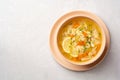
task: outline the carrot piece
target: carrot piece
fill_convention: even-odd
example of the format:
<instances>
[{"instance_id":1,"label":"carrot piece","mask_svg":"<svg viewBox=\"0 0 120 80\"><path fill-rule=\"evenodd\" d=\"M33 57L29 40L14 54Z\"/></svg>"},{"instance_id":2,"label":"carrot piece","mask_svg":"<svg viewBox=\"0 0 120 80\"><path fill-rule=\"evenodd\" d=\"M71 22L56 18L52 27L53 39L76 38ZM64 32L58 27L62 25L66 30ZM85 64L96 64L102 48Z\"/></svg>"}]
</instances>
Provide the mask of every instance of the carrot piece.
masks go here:
<instances>
[{"instance_id":1,"label":"carrot piece","mask_svg":"<svg viewBox=\"0 0 120 80\"><path fill-rule=\"evenodd\" d=\"M77 22L73 22L73 28L77 28L79 25L79 23Z\"/></svg>"},{"instance_id":2,"label":"carrot piece","mask_svg":"<svg viewBox=\"0 0 120 80\"><path fill-rule=\"evenodd\" d=\"M83 32L84 37L87 37L87 33L85 32Z\"/></svg>"},{"instance_id":3,"label":"carrot piece","mask_svg":"<svg viewBox=\"0 0 120 80\"><path fill-rule=\"evenodd\" d=\"M77 58L79 59L77 60L81 60L81 59L83 55L81 54L79 54Z\"/></svg>"},{"instance_id":4,"label":"carrot piece","mask_svg":"<svg viewBox=\"0 0 120 80\"><path fill-rule=\"evenodd\" d=\"M86 51L86 53L80 54L78 56L78 60L82 60L80 59L89 55L88 54Z\"/></svg>"},{"instance_id":5,"label":"carrot piece","mask_svg":"<svg viewBox=\"0 0 120 80\"><path fill-rule=\"evenodd\" d=\"M98 44L97 47L96 51L97 50L98 52L101 46L101 44Z\"/></svg>"},{"instance_id":6,"label":"carrot piece","mask_svg":"<svg viewBox=\"0 0 120 80\"><path fill-rule=\"evenodd\" d=\"M83 57L84 57L88 56L88 53L83 53Z\"/></svg>"},{"instance_id":7,"label":"carrot piece","mask_svg":"<svg viewBox=\"0 0 120 80\"><path fill-rule=\"evenodd\" d=\"M83 45L81 46L85 45L85 41L80 41L76 44L79 45Z\"/></svg>"},{"instance_id":8,"label":"carrot piece","mask_svg":"<svg viewBox=\"0 0 120 80\"><path fill-rule=\"evenodd\" d=\"M68 35L72 38L76 35L71 34Z\"/></svg>"}]
</instances>

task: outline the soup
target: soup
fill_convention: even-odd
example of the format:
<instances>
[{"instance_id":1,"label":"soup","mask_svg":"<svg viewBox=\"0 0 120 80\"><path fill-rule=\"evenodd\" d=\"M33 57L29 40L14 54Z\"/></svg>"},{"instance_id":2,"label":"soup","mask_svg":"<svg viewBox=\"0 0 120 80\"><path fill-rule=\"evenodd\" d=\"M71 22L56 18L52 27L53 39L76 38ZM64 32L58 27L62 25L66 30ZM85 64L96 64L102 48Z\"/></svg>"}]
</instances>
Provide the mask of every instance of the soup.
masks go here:
<instances>
[{"instance_id":1,"label":"soup","mask_svg":"<svg viewBox=\"0 0 120 80\"><path fill-rule=\"evenodd\" d=\"M64 23L60 29L58 33L57 40L58 46L63 56L70 60L74 61L75 62L83 62L88 61L95 57L100 49L101 48L102 40L102 35L100 27L94 21L88 18L84 17L81 17L77 18L73 18Z\"/></svg>"}]
</instances>

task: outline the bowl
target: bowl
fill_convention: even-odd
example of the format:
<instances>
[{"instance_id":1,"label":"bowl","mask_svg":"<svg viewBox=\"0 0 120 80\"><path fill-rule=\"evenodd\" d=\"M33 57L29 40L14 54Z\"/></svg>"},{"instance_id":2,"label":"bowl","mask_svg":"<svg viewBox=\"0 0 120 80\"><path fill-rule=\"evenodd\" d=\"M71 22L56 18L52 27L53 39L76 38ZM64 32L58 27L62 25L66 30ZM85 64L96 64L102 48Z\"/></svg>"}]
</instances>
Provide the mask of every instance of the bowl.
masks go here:
<instances>
[{"instance_id":1,"label":"bowl","mask_svg":"<svg viewBox=\"0 0 120 80\"><path fill-rule=\"evenodd\" d=\"M99 59L103 53L105 49L106 43L106 39L105 32L103 28L104 25L100 18L93 14L89 12L85 11L74 11L70 12L66 14L59 18L53 26L54 28L52 28L51 32L50 36L51 35L54 35L54 38L50 38L51 41L53 41L52 44L54 44L50 46L52 50L54 48L55 51L57 55L56 56L71 64L80 66L89 65L93 63ZM58 45L58 33L61 31L59 30L63 27L64 23L65 25L68 21L73 20L77 18L87 18L93 21L98 25L99 25L100 30L101 28L102 40L101 47L96 56L94 57L90 60L83 62L77 62L70 60L64 56L63 55L61 50L59 46ZM54 34L52 34L53 30L54 32ZM55 25L56 27L54 27Z\"/></svg>"}]
</instances>

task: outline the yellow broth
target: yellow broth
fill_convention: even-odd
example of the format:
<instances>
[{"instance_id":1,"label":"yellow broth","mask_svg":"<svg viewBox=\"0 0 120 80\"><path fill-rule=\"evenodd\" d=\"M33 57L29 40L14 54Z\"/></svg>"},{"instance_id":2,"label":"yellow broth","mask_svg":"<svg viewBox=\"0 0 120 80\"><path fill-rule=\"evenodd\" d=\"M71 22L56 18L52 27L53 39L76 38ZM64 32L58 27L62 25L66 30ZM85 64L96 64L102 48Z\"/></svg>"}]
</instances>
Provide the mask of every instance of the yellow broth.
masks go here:
<instances>
[{"instance_id":1,"label":"yellow broth","mask_svg":"<svg viewBox=\"0 0 120 80\"><path fill-rule=\"evenodd\" d=\"M74 18L69 20L63 24L58 33L57 40L58 46L60 50L64 57L65 57L70 60L77 62L84 62L90 60L96 56L101 47L102 39L102 35L101 30L98 24L92 20L88 18L84 17L76 17L78 18Z\"/></svg>"}]
</instances>

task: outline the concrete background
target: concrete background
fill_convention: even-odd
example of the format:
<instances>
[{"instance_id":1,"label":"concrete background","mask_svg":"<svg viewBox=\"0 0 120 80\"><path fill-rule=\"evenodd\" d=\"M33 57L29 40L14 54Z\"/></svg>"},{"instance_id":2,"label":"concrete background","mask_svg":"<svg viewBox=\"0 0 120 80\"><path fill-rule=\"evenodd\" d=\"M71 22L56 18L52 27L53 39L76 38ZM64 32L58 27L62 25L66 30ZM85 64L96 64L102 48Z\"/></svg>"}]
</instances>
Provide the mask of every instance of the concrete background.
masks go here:
<instances>
[{"instance_id":1,"label":"concrete background","mask_svg":"<svg viewBox=\"0 0 120 80\"><path fill-rule=\"evenodd\" d=\"M0 80L119 80L120 78L120 0L0 0ZM98 66L92 70L84 72L75 72L67 70L62 67L56 63L51 54L51 52L49 48L49 36L50 30L55 21L61 16L67 12L72 11L74 10L84 10L89 11L95 14L104 20L110 31L111 37L111 47L110 51L104 61Z\"/></svg>"}]
</instances>

